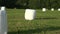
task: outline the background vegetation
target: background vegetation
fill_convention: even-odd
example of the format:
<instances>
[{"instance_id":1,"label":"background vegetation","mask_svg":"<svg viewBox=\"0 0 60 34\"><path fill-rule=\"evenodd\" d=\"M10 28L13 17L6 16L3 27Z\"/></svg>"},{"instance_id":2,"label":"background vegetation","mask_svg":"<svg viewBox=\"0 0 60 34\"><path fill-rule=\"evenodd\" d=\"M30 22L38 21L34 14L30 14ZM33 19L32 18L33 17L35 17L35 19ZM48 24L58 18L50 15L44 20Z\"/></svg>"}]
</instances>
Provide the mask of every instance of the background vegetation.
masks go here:
<instances>
[{"instance_id":1,"label":"background vegetation","mask_svg":"<svg viewBox=\"0 0 60 34\"><path fill-rule=\"evenodd\" d=\"M0 0L0 6L6 6L8 8L23 8L21 9L26 8L40 9L44 7L45 8L51 9L49 8L56 8L54 9L60 8L60 0Z\"/></svg>"}]
</instances>

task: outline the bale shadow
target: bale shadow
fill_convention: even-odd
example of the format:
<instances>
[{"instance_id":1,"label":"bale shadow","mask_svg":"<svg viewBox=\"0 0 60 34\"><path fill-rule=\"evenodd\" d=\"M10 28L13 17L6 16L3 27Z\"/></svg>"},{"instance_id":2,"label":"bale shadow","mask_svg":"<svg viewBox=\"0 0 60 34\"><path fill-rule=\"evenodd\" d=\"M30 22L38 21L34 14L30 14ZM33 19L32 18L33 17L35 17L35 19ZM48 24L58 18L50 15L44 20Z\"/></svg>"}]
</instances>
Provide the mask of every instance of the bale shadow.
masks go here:
<instances>
[{"instance_id":1,"label":"bale shadow","mask_svg":"<svg viewBox=\"0 0 60 34\"><path fill-rule=\"evenodd\" d=\"M34 29L26 30L21 30L23 31L18 30L18 32L8 32L8 34L18 34L16 33L21 34L30 34L35 33L39 33L43 31L44 33L45 34L48 32L46 31L51 31L60 30L60 27L56 27L50 26L48 27L46 27Z\"/></svg>"},{"instance_id":2,"label":"bale shadow","mask_svg":"<svg viewBox=\"0 0 60 34\"><path fill-rule=\"evenodd\" d=\"M60 30L60 27L55 27L51 26L49 27L45 27L41 30L45 32L43 33L46 34L48 30L49 31L53 31ZM55 31L55 33L56 33L56 32Z\"/></svg>"},{"instance_id":3,"label":"bale shadow","mask_svg":"<svg viewBox=\"0 0 60 34\"><path fill-rule=\"evenodd\" d=\"M30 34L35 33L39 33L43 30L38 28L36 29L32 29L28 30L18 31L19 34Z\"/></svg>"},{"instance_id":4,"label":"bale shadow","mask_svg":"<svg viewBox=\"0 0 60 34\"><path fill-rule=\"evenodd\" d=\"M60 30L60 27L43 27L45 28L41 30L45 31L51 31Z\"/></svg>"},{"instance_id":5,"label":"bale shadow","mask_svg":"<svg viewBox=\"0 0 60 34\"><path fill-rule=\"evenodd\" d=\"M24 30L20 31L19 29L17 32L8 32L8 34L30 34L35 33L39 33L43 30L42 29L38 29L40 28L36 29Z\"/></svg>"},{"instance_id":6,"label":"bale shadow","mask_svg":"<svg viewBox=\"0 0 60 34\"><path fill-rule=\"evenodd\" d=\"M59 19L55 17L50 17L44 18L40 17L42 18L36 18L34 19L39 20L46 19L44 20L51 19Z\"/></svg>"},{"instance_id":7,"label":"bale shadow","mask_svg":"<svg viewBox=\"0 0 60 34\"><path fill-rule=\"evenodd\" d=\"M17 34L17 32L9 32L6 34Z\"/></svg>"}]
</instances>

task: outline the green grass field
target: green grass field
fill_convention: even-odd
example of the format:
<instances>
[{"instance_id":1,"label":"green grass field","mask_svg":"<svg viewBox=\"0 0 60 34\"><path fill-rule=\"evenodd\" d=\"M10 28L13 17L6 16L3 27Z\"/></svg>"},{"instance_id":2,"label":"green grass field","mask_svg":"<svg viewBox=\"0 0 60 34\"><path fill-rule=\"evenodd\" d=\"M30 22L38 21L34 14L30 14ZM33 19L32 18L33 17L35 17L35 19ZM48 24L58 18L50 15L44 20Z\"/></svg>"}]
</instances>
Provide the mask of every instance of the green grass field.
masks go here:
<instances>
[{"instance_id":1,"label":"green grass field","mask_svg":"<svg viewBox=\"0 0 60 34\"><path fill-rule=\"evenodd\" d=\"M7 13L8 25L8 34L60 34L60 12L56 10L54 11L47 10L46 12L42 12L42 11L38 9L37 11L36 9L36 16L35 20L29 21L25 20L24 17L24 11L25 13L24 9L7 9Z\"/></svg>"}]
</instances>

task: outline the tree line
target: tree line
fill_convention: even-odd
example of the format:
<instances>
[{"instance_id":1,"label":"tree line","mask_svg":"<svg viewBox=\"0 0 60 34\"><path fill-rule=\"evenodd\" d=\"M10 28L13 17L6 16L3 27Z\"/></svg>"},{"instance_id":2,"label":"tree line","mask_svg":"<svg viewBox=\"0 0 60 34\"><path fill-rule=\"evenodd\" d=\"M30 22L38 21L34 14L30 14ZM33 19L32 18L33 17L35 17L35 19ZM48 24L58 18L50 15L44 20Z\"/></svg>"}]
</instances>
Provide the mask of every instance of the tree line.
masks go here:
<instances>
[{"instance_id":1,"label":"tree line","mask_svg":"<svg viewBox=\"0 0 60 34\"><path fill-rule=\"evenodd\" d=\"M51 8L56 8L54 9L60 8L60 0L0 0L0 6L6 6L8 8L19 8L23 9L24 8L28 8L37 9L46 8L50 9Z\"/></svg>"}]
</instances>

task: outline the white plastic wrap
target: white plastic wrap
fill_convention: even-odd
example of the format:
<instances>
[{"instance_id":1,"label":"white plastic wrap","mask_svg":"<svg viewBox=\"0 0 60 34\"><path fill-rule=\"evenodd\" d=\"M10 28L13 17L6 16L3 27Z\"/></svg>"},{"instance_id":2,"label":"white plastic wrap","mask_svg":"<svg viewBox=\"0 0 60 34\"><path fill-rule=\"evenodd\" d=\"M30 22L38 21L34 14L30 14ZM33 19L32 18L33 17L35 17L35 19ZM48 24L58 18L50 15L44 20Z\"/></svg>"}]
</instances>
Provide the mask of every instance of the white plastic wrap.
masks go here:
<instances>
[{"instance_id":1,"label":"white plastic wrap","mask_svg":"<svg viewBox=\"0 0 60 34\"><path fill-rule=\"evenodd\" d=\"M60 11L60 8L57 10Z\"/></svg>"},{"instance_id":2,"label":"white plastic wrap","mask_svg":"<svg viewBox=\"0 0 60 34\"><path fill-rule=\"evenodd\" d=\"M1 10L5 10L5 7L1 7Z\"/></svg>"},{"instance_id":3,"label":"white plastic wrap","mask_svg":"<svg viewBox=\"0 0 60 34\"><path fill-rule=\"evenodd\" d=\"M54 8L51 8L51 11L54 11Z\"/></svg>"},{"instance_id":4,"label":"white plastic wrap","mask_svg":"<svg viewBox=\"0 0 60 34\"><path fill-rule=\"evenodd\" d=\"M6 11L4 9L4 8L0 10L0 34L7 34L7 18Z\"/></svg>"},{"instance_id":5,"label":"white plastic wrap","mask_svg":"<svg viewBox=\"0 0 60 34\"><path fill-rule=\"evenodd\" d=\"M42 8L42 11L45 12L46 10L46 8Z\"/></svg>"},{"instance_id":6,"label":"white plastic wrap","mask_svg":"<svg viewBox=\"0 0 60 34\"><path fill-rule=\"evenodd\" d=\"M31 20L35 19L36 11L37 10L30 9L26 9L25 12L25 19L27 20Z\"/></svg>"}]
</instances>

